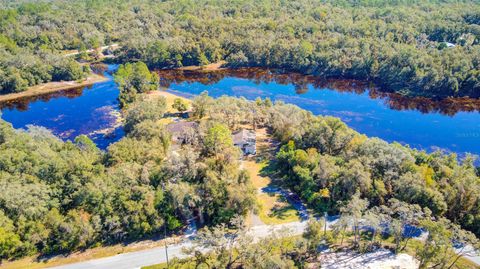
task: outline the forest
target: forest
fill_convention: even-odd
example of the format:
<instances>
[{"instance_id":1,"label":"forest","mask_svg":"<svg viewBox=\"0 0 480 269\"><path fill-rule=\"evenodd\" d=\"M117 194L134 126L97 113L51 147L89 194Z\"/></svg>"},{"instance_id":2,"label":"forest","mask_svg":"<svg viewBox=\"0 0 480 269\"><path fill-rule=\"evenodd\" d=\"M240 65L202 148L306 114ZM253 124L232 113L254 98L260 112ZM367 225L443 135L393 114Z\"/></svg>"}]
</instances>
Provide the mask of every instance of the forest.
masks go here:
<instances>
[{"instance_id":1,"label":"forest","mask_svg":"<svg viewBox=\"0 0 480 269\"><path fill-rule=\"evenodd\" d=\"M23 91L28 86L47 81L77 79L85 75L81 67L71 59L59 59L63 52L70 50L84 50L118 42L122 48L116 52L120 61L145 61L150 68L170 68L193 65L202 65L225 60L230 67L250 66L276 68L327 78L354 78L372 82L382 90L411 96L440 97L480 97L480 6L477 1L347 1L318 1L312 0L290 1L224 1L220 0L144 1L123 0L41 1L2 1L0 11L0 93Z\"/></svg>"},{"instance_id":2,"label":"forest","mask_svg":"<svg viewBox=\"0 0 480 269\"><path fill-rule=\"evenodd\" d=\"M64 253L117 243L154 237L165 231L178 234L193 216L204 229L199 236L196 246L213 248L213 252L204 255L192 250L197 263L206 262L228 267L241 264L246 268L268 268L277 263L282 269L297 266L314 253L320 242L338 243L348 238L352 248L363 252L385 241L382 231L387 230L395 251L404 251L409 241L403 232L407 226L419 226L430 233L416 254L424 269L433 263L447 269L456 257L450 256L456 241L478 246L480 233L480 171L471 155L461 160L455 154L429 153L359 134L337 118L316 115L292 105L259 99L253 102L243 98L221 97L213 100L206 91L192 100L190 120L198 126L183 133L183 144L176 144L165 123L168 108L166 99L145 94L159 88L161 78L151 69L167 69L225 61L230 68L247 67L274 68L325 78L351 78L372 82L384 91L411 96L438 97L480 97L480 5L475 1L314 1L267 1L183 0L179 1L93 0L12 1L0 0L0 94L19 92L42 82L83 79L92 71L84 64L85 50L115 43L121 44L115 52L116 60L122 64L113 76L120 89L119 101L124 119L125 137L102 151L86 135L79 136L73 141L63 141L44 128L31 126L25 130L14 129L11 124L0 119L0 261L28 256ZM246 235L241 219L258 207L249 173L239 164L241 153L233 144L231 134L242 126L265 127L280 146L264 171L283 187L295 193L317 214L339 215L339 221L329 234L321 233L322 221L310 222L302 240L277 243L280 238L269 238L256 247ZM228 240L232 231L239 234L221 247L211 245L214 240ZM173 105L178 112L186 111L186 104L179 101ZM69 57L64 54L72 49L81 52L78 57ZM279 246L281 252L270 257L268 250ZM362 232L362 224L373 228ZM290 247L282 249L282 244L296 244Z\"/></svg>"},{"instance_id":3,"label":"forest","mask_svg":"<svg viewBox=\"0 0 480 269\"><path fill-rule=\"evenodd\" d=\"M255 102L225 96L213 100L203 93L197 100L207 99L201 103L213 102L212 108L202 112L234 129L243 124L249 123L253 126L267 126L282 145L271 164L271 172L285 185L297 193L308 203L319 212L327 212L331 214L337 214L342 206L358 192L361 197L367 199L371 206L379 206L388 204L393 199L427 208L436 216L443 216L480 236L480 171L473 163L474 157L468 157L460 162L455 154L447 155L438 151L430 154L395 143L390 144L378 138L369 138L356 132L337 118L326 116L316 116L293 105L276 102L273 106L268 99Z\"/></svg>"},{"instance_id":4,"label":"forest","mask_svg":"<svg viewBox=\"0 0 480 269\"><path fill-rule=\"evenodd\" d=\"M255 190L251 185L248 172L239 167L239 150L233 146L231 132L243 126L267 127L281 146L267 168L268 173L279 180L279 184L294 191L317 213L343 216L360 220L368 215L385 216L393 228L402 230L405 225L423 225L419 216L425 221L443 222L442 227L450 226L480 234L480 171L473 165L473 157L460 162L454 154L448 155L438 152L429 154L394 143L390 144L377 138L368 138L352 130L337 118L314 115L293 105L259 99L254 102L226 96L214 99L203 93L194 99L192 105L192 120L198 123L198 129L184 131L184 144L174 144L163 120L167 107L164 97L154 98L134 87L152 87L151 75L146 75L144 82L138 81L139 74L145 71L143 63L121 66L115 77L126 95L135 97L124 105L126 137L111 145L106 152L99 150L89 138L81 135L73 141L64 142L42 127L31 127L27 130L15 130L9 123L2 121L0 131L0 255L4 260L35 254L63 253L128 240L147 238L161 232L164 226L171 232L179 231L195 215L201 225L213 226L228 223L237 216L244 216L256 207ZM186 110L178 101L174 106L180 111ZM343 227L347 227L351 221L346 221Z\"/></svg>"},{"instance_id":5,"label":"forest","mask_svg":"<svg viewBox=\"0 0 480 269\"><path fill-rule=\"evenodd\" d=\"M64 142L42 127L32 127L27 130L16 130L8 123L1 121L0 133L0 259L7 259L40 253L62 253L110 243L153 236L166 226L169 232L175 232L184 226L186 220L195 214L201 216L200 224L218 224L226 222L234 215L245 215L254 205L254 190L250 185L247 173L239 169L238 152L232 143L230 131L225 125L210 121L202 122L190 145L172 151L170 134L159 121L165 110L165 99L142 99L131 105L126 113L127 136L109 147L107 152L100 151L87 136L79 136L72 142Z\"/></svg>"}]
</instances>

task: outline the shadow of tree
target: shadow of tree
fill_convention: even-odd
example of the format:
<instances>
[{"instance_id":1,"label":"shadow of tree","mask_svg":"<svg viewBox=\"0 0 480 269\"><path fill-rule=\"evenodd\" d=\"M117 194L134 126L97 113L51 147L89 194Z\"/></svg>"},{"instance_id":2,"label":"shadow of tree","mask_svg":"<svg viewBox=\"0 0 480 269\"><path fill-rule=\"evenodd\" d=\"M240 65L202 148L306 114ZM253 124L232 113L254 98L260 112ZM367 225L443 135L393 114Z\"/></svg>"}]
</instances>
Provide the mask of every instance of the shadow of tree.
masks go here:
<instances>
[{"instance_id":1,"label":"shadow of tree","mask_svg":"<svg viewBox=\"0 0 480 269\"><path fill-rule=\"evenodd\" d=\"M298 211L289 203L285 197L281 196L277 196L276 204L274 206L269 214L269 217L274 217L283 220L285 220L289 215L288 213L293 211L297 212L295 213L298 217ZM269 193L269 196L274 196L277 194L271 193Z\"/></svg>"}]
</instances>

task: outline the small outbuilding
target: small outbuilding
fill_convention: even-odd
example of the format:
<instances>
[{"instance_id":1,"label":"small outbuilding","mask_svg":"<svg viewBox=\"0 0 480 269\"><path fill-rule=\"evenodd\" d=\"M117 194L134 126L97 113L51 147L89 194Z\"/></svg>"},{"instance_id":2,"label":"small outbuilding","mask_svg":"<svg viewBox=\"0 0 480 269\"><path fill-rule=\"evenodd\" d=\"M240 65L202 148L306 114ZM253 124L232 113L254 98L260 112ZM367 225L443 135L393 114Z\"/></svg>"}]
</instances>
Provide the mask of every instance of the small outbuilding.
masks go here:
<instances>
[{"instance_id":1,"label":"small outbuilding","mask_svg":"<svg viewBox=\"0 0 480 269\"><path fill-rule=\"evenodd\" d=\"M256 153L256 136L255 131L251 130L243 129L240 130L235 132L232 135L233 142L235 146L240 148L245 155L250 155L248 154L255 155Z\"/></svg>"}]
</instances>

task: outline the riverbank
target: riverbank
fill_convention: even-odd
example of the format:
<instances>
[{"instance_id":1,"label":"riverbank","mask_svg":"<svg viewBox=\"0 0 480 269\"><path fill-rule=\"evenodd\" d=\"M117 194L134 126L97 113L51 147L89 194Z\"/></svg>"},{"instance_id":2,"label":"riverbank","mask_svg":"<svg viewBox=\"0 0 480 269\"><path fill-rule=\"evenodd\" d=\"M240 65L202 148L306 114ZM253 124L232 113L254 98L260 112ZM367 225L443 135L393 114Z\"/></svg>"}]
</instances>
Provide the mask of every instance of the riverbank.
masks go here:
<instances>
[{"instance_id":1,"label":"riverbank","mask_svg":"<svg viewBox=\"0 0 480 269\"><path fill-rule=\"evenodd\" d=\"M187 105L189 109L191 106L192 101L190 99L162 90L155 90L157 91L152 91L146 94L149 98L153 98L162 97L166 98L167 112L172 113L179 112L172 107L174 103L175 99L179 98L179 99L183 100Z\"/></svg>"},{"instance_id":2,"label":"riverbank","mask_svg":"<svg viewBox=\"0 0 480 269\"><path fill-rule=\"evenodd\" d=\"M21 92L17 93L9 93L11 94L0 95L0 102L5 102L27 97L31 97L45 94L60 91L72 89L82 87L89 86L100 82L107 81L109 78L96 74L91 74L84 80L79 82L75 81L71 81L51 82L41 84L29 87L26 91Z\"/></svg>"},{"instance_id":3,"label":"riverbank","mask_svg":"<svg viewBox=\"0 0 480 269\"><path fill-rule=\"evenodd\" d=\"M226 68L222 67L228 62L225 61L218 61L220 62L212 63L202 66L186 66L177 68L174 70L193 71L216 71L221 70Z\"/></svg>"}]
</instances>

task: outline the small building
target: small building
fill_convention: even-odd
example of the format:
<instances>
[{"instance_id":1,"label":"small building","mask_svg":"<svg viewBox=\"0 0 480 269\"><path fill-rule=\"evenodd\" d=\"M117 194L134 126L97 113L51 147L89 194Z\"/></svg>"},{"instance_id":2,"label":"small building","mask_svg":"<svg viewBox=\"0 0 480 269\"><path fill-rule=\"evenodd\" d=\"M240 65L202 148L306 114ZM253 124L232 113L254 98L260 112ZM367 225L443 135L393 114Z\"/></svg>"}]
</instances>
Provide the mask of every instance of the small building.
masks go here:
<instances>
[{"instance_id":1,"label":"small building","mask_svg":"<svg viewBox=\"0 0 480 269\"><path fill-rule=\"evenodd\" d=\"M167 125L167 129L172 135L172 139L173 143L178 144L188 144L192 143L195 138L196 138L198 126L198 123L191 121L178 121L180 122L175 122Z\"/></svg>"},{"instance_id":2,"label":"small building","mask_svg":"<svg viewBox=\"0 0 480 269\"><path fill-rule=\"evenodd\" d=\"M235 146L240 148L245 155L250 155L248 154L255 155L256 153L256 136L255 131L252 130L242 129L238 131L233 133L232 136L233 142Z\"/></svg>"}]
</instances>

